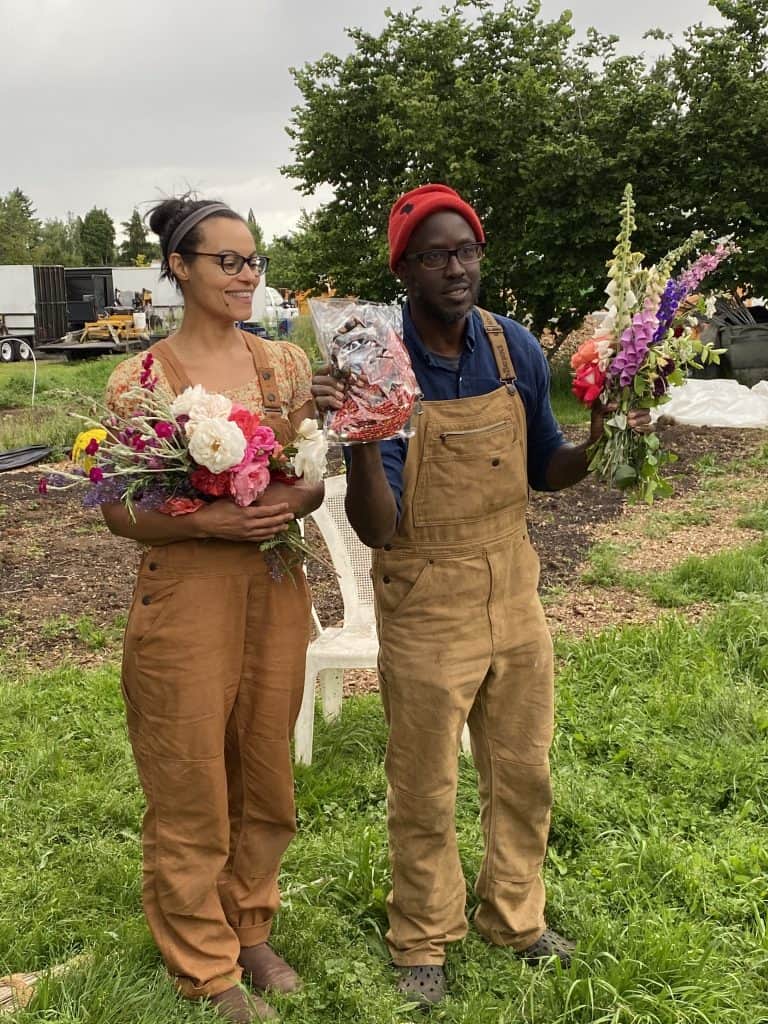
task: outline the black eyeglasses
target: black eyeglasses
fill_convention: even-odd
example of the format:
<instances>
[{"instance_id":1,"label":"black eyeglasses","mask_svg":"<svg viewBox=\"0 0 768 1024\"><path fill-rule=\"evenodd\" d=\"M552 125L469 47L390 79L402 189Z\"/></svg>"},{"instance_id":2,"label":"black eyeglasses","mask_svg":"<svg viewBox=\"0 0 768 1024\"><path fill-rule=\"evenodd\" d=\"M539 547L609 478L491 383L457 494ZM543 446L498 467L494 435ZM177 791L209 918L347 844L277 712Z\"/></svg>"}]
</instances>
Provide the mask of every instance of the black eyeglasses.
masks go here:
<instances>
[{"instance_id":1,"label":"black eyeglasses","mask_svg":"<svg viewBox=\"0 0 768 1024\"><path fill-rule=\"evenodd\" d=\"M196 251L190 251L186 255L199 255L211 257L218 260L222 271L229 276L234 276L240 273L246 262L252 271L260 276L265 273L270 259L266 256L256 255L247 258L235 253L219 253L215 254Z\"/></svg>"},{"instance_id":2,"label":"black eyeglasses","mask_svg":"<svg viewBox=\"0 0 768 1024\"><path fill-rule=\"evenodd\" d=\"M405 259L409 261L418 261L425 269L432 270L444 269L454 255L463 266L481 261L485 254L486 244L478 242L465 244L456 249L438 249L406 255Z\"/></svg>"}]
</instances>

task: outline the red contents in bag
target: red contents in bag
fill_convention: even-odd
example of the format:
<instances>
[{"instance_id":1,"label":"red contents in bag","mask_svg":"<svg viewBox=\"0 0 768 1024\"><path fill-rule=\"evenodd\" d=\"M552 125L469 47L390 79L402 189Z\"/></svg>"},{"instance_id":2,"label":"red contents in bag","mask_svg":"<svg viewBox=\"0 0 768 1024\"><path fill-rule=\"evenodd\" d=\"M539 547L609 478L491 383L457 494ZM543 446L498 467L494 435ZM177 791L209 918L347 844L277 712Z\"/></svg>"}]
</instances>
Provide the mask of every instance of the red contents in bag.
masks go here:
<instances>
[{"instance_id":1,"label":"red contents in bag","mask_svg":"<svg viewBox=\"0 0 768 1024\"><path fill-rule=\"evenodd\" d=\"M326 423L328 434L342 442L359 443L388 439L404 433L418 394L418 386L402 339L389 324L353 316L334 334L328 351L334 374L350 379L342 409L327 414Z\"/></svg>"}]
</instances>

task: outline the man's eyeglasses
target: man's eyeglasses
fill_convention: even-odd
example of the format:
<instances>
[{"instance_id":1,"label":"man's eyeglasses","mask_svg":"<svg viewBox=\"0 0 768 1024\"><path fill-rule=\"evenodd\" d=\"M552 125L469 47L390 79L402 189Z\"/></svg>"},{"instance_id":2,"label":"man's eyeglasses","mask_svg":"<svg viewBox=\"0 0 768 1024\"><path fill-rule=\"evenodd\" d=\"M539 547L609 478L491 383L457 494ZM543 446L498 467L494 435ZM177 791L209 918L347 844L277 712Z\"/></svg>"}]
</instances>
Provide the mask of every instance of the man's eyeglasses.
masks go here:
<instances>
[{"instance_id":1,"label":"man's eyeglasses","mask_svg":"<svg viewBox=\"0 0 768 1024\"><path fill-rule=\"evenodd\" d=\"M246 263L255 274L264 275L268 266L269 258L265 256L255 255L247 258L235 253L208 253L196 251L191 251L187 255L199 255L211 257L218 260L222 271L229 276L234 276L240 273Z\"/></svg>"},{"instance_id":2,"label":"man's eyeglasses","mask_svg":"<svg viewBox=\"0 0 768 1024\"><path fill-rule=\"evenodd\" d=\"M485 254L486 243L475 242L463 245L456 249L438 249L405 255L405 259L409 261L418 261L425 269L432 270L444 269L454 255L463 266L481 261Z\"/></svg>"}]
</instances>

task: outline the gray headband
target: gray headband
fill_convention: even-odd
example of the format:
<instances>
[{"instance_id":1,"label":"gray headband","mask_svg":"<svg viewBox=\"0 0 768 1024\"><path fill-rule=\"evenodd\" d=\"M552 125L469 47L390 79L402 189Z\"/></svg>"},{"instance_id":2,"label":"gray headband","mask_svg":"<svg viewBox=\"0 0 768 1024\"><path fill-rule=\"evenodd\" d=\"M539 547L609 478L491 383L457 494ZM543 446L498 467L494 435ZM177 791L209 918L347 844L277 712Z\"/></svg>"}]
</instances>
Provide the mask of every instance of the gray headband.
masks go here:
<instances>
[{"instance_id":1,"label":"gray headband","mask_svg":"<svg viewBox=\"0 0 768 1024\"><path fill-rule=\"evenodd\" d=\"M208 216L225 211L229 213L233 212L228 206L222 203L212 203L189 214L177 227L174 231L170 239L167 250L167 254L177 251L177 247L184 237L188 234L191 229Z\"/></svg>"}]
</instances>

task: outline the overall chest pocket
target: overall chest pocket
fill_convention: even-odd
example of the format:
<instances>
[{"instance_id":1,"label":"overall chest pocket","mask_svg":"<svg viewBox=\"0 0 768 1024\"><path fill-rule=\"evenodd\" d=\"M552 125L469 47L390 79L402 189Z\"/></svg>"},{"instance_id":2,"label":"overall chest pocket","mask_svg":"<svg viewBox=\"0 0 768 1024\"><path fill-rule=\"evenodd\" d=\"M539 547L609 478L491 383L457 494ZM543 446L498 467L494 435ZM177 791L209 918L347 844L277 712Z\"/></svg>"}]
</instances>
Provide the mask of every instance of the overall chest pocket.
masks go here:
<instances>
[{"instance_id":1,"label":"overall chest pocket","mask_svg":"<svg viewBox=\"0 0 768 1024\"><path fill-rule=\"evenodd\" d=\"M476 521L506 509L524 504L527 499L527 476L523 443L513 422L507 419L480 426L461 429L430 428L425 444L414 493L413 506L414 523L418 526L442 525Z\"/></svg>"}]
</instances>

